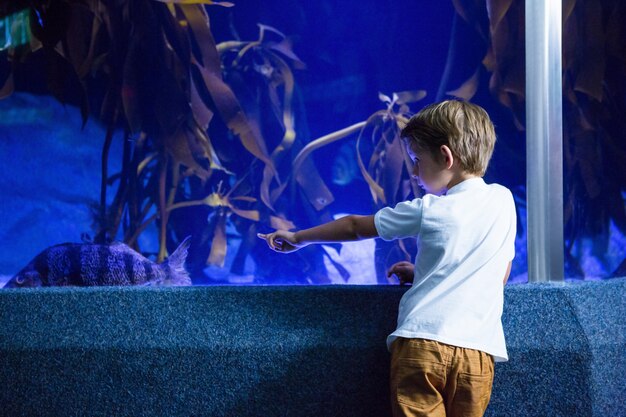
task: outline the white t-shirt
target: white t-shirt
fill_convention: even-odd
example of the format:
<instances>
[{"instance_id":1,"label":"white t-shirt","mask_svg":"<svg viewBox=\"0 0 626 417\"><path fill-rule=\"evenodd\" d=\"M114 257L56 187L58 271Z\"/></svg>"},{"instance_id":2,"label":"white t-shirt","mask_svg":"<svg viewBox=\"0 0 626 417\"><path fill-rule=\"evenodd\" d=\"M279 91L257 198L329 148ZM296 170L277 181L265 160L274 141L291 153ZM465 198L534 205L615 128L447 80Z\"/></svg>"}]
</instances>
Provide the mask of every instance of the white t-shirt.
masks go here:
<instances>
[{"instance_id":1,"label":"white t-shirt","mask_svg":"<svg viewBox=\"0 0 626 417\"><path fill-rule=\"evenodd\" d=\"M387 338L388 349L397 337L430 339L455 346L479 350L494 356L495 361L508 361L501 318L503 307L503 281L509 262L513 259L516 228L516 214L511 192L500 184L485 184L482 178L471 178L449 189L445 196L429 195L382 209L375 214L375 225L380 238L390 240L414 236L417 240L414 283L400 300L397 329Z\"/></svg>"}]
</instances>

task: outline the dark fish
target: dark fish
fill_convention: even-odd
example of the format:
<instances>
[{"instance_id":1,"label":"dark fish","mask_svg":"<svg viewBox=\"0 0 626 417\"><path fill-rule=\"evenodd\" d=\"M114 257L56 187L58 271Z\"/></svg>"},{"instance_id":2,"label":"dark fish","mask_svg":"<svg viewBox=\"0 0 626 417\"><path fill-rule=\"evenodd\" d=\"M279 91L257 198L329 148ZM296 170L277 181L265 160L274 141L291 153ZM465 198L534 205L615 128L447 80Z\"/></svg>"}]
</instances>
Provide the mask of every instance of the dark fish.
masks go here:
<instances>
[{"instance_id":1,"label":"dark fish","mask_svg":"<svg viewBox=\"0 0 626 417\"><path fill-rule=\"evenodd\" d=\"M184 266L191 238L187 237L167 260L159 264L153 262L122 243L114 243L109 245L66 243L49 247L36 256L27 266L6 283L5 288L37 287L44 286L119 286L142 285L191 285L191 280Z\"/></svg>"},{"instance_id":2,"label":"dark fish","mask_svg":"<svg viewBox=\"0 0 626 417\"><path fill-rule=\"evenodd\" d=\"M355 145L348 143L342 145L339 149L335 158L332 164L332 183L342 186L345 186L351 183L356 179L359 179L361 174L358 166Z\"/></svg>"}]
</instances>

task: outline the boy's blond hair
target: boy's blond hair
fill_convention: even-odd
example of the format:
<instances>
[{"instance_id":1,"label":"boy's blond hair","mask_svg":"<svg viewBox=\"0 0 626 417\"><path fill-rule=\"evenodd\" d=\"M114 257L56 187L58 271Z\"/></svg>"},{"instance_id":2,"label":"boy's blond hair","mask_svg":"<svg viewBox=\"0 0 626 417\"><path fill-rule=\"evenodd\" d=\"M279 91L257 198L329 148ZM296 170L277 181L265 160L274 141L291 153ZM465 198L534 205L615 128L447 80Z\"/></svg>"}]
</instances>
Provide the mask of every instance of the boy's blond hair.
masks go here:
<instances>
[{"instance_id":1,"label":"boy's blond hair","mask_svg":"<svg viewBox=\"0 0 626 417\"><path fill-rule=\"evenodd\" d=\"M439 148L443 145L447 145L458 160L460 165L466 173L483 176L486 170L493 151L496 139L494 127L486 111L479 106L468 102L456 100L448 100L427 106L411 118L401 132L401 136L410 144L414 144L418 150L432 152L436 159L440 158Z\"/></svg>"}]
</instances>

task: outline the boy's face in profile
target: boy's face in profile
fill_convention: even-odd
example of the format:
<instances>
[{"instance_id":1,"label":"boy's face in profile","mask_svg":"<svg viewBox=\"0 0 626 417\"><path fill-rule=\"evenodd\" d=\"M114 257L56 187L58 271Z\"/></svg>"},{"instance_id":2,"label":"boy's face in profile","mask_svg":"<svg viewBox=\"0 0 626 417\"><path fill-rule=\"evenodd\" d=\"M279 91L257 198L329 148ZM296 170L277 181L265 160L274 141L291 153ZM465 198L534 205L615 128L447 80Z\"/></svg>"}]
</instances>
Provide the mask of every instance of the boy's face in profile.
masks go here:
<instances>
[{"instance_id":1,"label":"boy's face in profile","mask_svg":"<svg viewBox=\"0 0 626 417\"><path fill-rule=\"evenodd\" d=\"M411 173L412 177L416 179L419 185L426 193L430 193L436 195L441 195L446 192L449 181L448 171L443 156L440 158L435 158L431 152L424 150L418 149L414 142L406 143L406 149L409 156L413 162L413 169Z\"/></svg>"}]
</instances>

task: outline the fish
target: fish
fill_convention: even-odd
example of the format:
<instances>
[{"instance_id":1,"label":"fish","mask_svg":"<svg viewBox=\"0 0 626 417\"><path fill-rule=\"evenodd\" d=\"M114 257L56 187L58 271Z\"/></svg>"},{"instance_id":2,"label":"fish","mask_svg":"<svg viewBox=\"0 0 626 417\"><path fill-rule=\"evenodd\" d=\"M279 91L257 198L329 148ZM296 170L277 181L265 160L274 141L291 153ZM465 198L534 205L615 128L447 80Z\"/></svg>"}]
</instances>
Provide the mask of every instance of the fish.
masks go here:
<instances>
[{"instance_id":1,"label":"fish","mask_svg":"<svg viewBox=\"0 0 626 417\"><path fill-rule=\"evenodd\" d=\"M360 178L360 170L357 163L356 150L354 145L348 144L343 144L339 149L332 165L331 179L333 183L341 186L345 186Z\"/></svg>"},{"instance_id":2,"label":"fish","mask_svg":"<svg viewBox=\"0 0 626 417\"><path fill-rule=\"evenodd\" d=\"M5 284L4 288L68 286L136 286L140 285L157 286L187 286L193 284L184 265L190 244L190 237L187 237L163 263L155 263L137 252L124 243L116 242L109 244L81 243L63 243L46 248Z\"/></svg>"}]
</instances>

